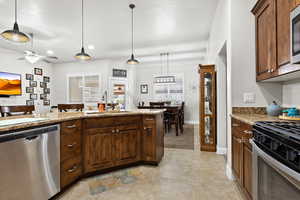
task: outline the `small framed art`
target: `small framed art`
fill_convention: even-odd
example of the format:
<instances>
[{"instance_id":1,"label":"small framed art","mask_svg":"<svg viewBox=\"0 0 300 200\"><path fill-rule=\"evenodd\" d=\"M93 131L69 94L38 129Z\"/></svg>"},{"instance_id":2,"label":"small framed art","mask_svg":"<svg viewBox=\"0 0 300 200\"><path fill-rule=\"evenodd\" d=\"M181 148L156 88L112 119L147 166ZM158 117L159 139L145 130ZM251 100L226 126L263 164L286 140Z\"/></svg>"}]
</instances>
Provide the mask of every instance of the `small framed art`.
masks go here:
<instances>
[{"instance_id":1,"label":"small framed art","mask_svg":"<svg viewBox=\"0 0 300 200\"><path fill-rule=\"evenodd\" d=\"M30 94L34 93L34 88L32 87L26 87L26 93L30 93Z\"/></svg>"},{"instance_id":2,"label":"small framed art","mask_svg":"<svg viewBox=\"0 0 300 200\"><path fill-rule=\"evenodd\" d=\"M43 77L43 82L48 83L50 83L50 77L46 76Z\"/></svg>"},{"instance_id":3,"label":"small framed art","mask_svg":"<svg viewBox=\"0 0 300 200\"><path fill-rule=\"evenodd\" d=\"M29 83L29 86L32 87L37 87L37 81L32 81L32 79Z\"/></svg>"},{"instance_id":4,"label":"small framed art","mask_svg":"<svg viewBox=\"0 0 300 200\"><path fill-rule=\"evenodd\" d=\"M44 94L50 94L50 88L44 88Z\"/></svg>"},{"instance_id":5,"label":"small framed art","mask_svg":"<svg viewBox=\"0 0 300 200\"><path fill-rule=\"evenodd\" d=\"M50 100L45 100L43 101L45 106L49 106L50 104Z\"/></svg>"},{"instance_id":6,"label":"small framed art","mask_svg":"<svg viewBox=\"0 0 300 200\"><path fill-rule=\"evenodd\" d=\"M29 106L35 105L34 104L34 100L26 100L26 105Z\"/></svg>"},{"instance_id":7,"label":"small framed art","mask_svg":"<svg viewBox=\"0 0 300 200\"><path fill-rule=\"evenodd\" d=\"M148 94L148 85L147 84L143 84L140 86L141 94Z\"/></svg>"},{"instance_id":8,"label":"small framed art","mask_svg":"<svg viewBox=\"0 0 300 200\"><path fill-rule=\"evenodd\" d=\"M47 83L43 82L40 82L40 87L43 88L47 88Z\"/></svg>"},{"instance_id":9,"label":"small framed art","mask_svg":"<svg viewBox=\"0 0 300 200\"><path fill-rule=\"evenodd\" d=\"M37 94L30 94L30 100L37 100Z\"/></svg>"},{"instance_id":10,"label":"small framed art","mask_svg":"<svg viewBox=\"0 0 300 200\"><path fill-rule=\"evenodd\" d=\"M47 94L40 94L40 100L46 100L47 98Z\"/></svg>"},{"instance_id":11,"label":"small framed art","mask_svg":"<svg viewBox=\"0 0 300 200\"><path fill-rule=\"evenodd\" d=\"M43 74L43 70L40 68L34 68L34 73L35 75L39 75L42 76Z\"/></svg>"},{"instance_id":12,"label":"small framed art","mask_svg":"<svg viewBox=\"0 0 300 200\"><path fill-rule=\"evenodd\" d=\"M26 80L34 80L34 75L32 74L26 74Z\"/></svg>"}]
</instances>

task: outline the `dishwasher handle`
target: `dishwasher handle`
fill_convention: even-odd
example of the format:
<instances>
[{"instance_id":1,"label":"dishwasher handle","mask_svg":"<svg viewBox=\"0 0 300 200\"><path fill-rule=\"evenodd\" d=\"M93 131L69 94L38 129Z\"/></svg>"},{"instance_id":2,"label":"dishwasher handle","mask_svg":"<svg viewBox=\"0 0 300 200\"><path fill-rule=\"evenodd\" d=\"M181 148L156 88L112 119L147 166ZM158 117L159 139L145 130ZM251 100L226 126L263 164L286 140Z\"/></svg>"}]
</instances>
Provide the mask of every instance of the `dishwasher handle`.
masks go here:
<instances>
[{"instance_id":1,"label":"dishwasher handle","mask_svg":"<svg viewBox=\"0 0 300 200\"><path fill-rule=\"evenodd\" d=\"M39 138L39 136L37 135L33 136L30 136L25 138L25 140L32 141Z\"/></svg>"}]
</instances>

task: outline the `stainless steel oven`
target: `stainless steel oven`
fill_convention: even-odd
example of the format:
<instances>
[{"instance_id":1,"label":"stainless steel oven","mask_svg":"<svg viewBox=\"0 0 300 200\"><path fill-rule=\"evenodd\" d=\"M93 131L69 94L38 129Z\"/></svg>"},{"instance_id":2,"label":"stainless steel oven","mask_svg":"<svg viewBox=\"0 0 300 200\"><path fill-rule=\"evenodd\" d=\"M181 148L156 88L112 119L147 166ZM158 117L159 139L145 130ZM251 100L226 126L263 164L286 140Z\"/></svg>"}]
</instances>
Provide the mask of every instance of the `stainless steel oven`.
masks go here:
<instances>
[{"instance_id":1,"label":"stainless steel oven","mask_svg":"<svg viewBox=\"0 0 300 200\"><path fill-rule=\"evenodd\" d=\"M291 50L291 62L295 64L299 64L300 62L300 7L299 5L296 9L291 12L290 19L290 29L291 35L290 39L291 47L290 52Z\"/></svg>"},{"instance_id":2,"label":"stainless steel oven","mask_svg":"<svg viewBox=\"0 0 300 200\"><path fill-rule=\"evenodd\" d=\"M293 200L300 199L300 173L297 172L278 161L274 158L268 154L262 149L253 141L251 142L253 149L253 196L253 200Z\"/></svg>"}]
</instances>

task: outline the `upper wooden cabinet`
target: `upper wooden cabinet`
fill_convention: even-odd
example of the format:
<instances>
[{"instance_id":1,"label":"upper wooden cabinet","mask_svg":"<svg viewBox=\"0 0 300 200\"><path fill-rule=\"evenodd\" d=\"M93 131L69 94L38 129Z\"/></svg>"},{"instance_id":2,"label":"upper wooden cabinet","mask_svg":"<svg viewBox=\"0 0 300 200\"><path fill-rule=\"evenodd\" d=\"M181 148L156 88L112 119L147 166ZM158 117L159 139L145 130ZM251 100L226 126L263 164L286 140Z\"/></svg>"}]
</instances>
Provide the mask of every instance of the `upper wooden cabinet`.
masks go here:
<instances>
[{"instance_id":1,"label":"upper wooden cabinet","mask_svg":"<svg viewBox=\"0 0 300 200\"><path fill-rule=\"evenodd\" d=\"M259 0L255 6L252 10L252 12L255 16L256 22L256 65L257 81L265 80L271 78L284 74L286 70L279 70L283 67L287 66L290 62L290 12L300 1L300 0Z\"/></svg>"},{"instance_id":2,"label":"upper wooden cabinet","mask_svg":"<svg viewBox=\"0 0 300 200\"><path fill-rule=\"evenodd\" d=\"M270 78L275 71L277 67L276 44L276 2L273 0L260 0L256 5L252 11L256 17L256 66L257 80L261 80L265 79Z\"/></svg>"}]
</instances>

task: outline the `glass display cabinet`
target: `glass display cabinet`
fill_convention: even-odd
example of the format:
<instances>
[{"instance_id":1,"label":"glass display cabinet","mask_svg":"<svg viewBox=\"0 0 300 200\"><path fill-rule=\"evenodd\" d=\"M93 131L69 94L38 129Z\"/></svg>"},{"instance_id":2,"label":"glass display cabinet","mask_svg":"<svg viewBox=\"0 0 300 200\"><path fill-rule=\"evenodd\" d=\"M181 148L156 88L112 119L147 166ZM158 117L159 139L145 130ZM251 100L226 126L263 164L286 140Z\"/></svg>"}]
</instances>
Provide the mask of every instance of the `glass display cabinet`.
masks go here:
<instances>
[{"instance_id":1,"label":"glass display cabinet","mask_svg":"<svg viewBox=\"0 0 300 200\"><path fill-rule=\"evenodd\" d=\"M214 65L199 65L200 83L200 99L199 97L200 105L200 143L200 147L201 151L205 151L216 152L216 74Z\"/></svg>"}]
</instances>

